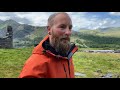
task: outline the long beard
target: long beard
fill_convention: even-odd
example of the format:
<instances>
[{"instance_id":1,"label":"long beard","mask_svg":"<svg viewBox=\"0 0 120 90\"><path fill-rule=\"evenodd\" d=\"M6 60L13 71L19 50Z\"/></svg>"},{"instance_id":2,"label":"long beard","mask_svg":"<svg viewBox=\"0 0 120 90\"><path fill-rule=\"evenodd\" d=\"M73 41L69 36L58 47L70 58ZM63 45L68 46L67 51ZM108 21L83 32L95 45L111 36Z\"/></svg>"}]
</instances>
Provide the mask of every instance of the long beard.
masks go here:
<instances>
[{"instance_id":1,"label":"long beard","mask_svg":"<svg viewBox=\"0 0 120 90\"><path fill-rule=\"evenodd\" d=\"M65 36L57 37L52 31L52 36L53 36L51 40L52 40L52 46L55 48L56 52L59 52L59 54L64 55L66 55L68 52L70 48L70 38Z\"/></svg>"}]
</instances>

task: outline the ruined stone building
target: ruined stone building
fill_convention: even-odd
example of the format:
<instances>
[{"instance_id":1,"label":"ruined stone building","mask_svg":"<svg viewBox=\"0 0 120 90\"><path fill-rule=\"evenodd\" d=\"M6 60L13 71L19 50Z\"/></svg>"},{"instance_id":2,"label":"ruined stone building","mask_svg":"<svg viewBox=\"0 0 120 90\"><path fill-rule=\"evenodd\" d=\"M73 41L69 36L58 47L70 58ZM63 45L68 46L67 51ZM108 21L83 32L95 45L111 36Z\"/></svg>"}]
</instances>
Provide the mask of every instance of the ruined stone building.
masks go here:
<instances>
[{"instance_id":1,"label":"ruined stone building","mask_svg":"<svg viewBox=\"0 0 120 90\"><path fill-rule=\"evenodd\" d=\"M7 26L7 32L5 37L0 38L0 48L13 48L13 34L12 27L11 26Z\"/></svg>"}]
</instances>

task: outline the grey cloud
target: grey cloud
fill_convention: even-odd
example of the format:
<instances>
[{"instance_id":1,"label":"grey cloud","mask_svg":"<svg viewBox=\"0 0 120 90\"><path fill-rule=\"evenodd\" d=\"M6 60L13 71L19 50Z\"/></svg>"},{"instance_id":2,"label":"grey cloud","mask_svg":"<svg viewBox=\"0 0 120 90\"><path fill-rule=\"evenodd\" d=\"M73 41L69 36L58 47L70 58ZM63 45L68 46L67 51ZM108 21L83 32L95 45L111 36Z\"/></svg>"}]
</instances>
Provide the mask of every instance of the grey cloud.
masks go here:
<instances>
[{"instance_id":1,"label":"grey cloud","mask_svg":"<svg viewBox=\"0 0 120 90\"><path fill-rule=\"evenodd\" d=\"M30 12L18 12L20 13L14 12L0 12L0 16L3 17L9 18L8 17L10 18L8 19L12 19L18 22L21 22L25 24L32 24L34 22L26 17L22 18L21 19L18 15L17 17L17 14L30 14Z\"/></svg>"}]
</instances>

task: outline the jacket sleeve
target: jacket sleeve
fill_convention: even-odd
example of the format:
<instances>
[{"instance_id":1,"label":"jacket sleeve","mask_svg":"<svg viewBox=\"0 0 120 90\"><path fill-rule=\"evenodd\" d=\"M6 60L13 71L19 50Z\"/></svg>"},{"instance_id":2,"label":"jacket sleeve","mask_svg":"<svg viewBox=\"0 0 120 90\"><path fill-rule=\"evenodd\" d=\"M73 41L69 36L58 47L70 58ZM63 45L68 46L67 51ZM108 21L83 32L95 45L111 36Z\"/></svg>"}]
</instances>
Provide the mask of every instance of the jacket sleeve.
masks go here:
<instances>
[{"instance_id":1,"label":"jacket sleeve","mask_svg":"<svg viewBox=\"0 0 120 90\"><path fill-rule=\"evenodd\" d=\"M19 78L45 78L47 74L47 62L42 55L34 54L32 55L31 55L29 59L28 59L24 65L22 70L19 76Z\"/></svg>"}]
</instances>

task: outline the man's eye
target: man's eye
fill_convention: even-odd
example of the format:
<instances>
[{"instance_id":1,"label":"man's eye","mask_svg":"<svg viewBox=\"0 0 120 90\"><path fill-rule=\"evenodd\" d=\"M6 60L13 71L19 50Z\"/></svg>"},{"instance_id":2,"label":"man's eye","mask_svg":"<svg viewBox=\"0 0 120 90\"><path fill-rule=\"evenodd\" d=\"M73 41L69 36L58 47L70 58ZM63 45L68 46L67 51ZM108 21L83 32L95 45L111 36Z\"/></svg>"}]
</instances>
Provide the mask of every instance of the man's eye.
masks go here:
<instances>
[{"instance_id":1,"label":"man's eye","mask_svg":"<svg viewBox=\"0 0 120 90\"><path fill-rule=\"evenodd\" d=\"M72 29L72 27L69 27L69 29Z\"/></svg>"},{"instance_id":2,"label":"man's eye","mask_svg":"<svg viewBox=\"0 0 120 90\"><path fill-rule=\"evenodd\" d=\"M72 29L72 25L68 27L70 28L68 29Z\"/></svg>"},{"instance_id":3,"label":"man's eye","mask_svg":"<svg viewBox=\"0 0 120 90\"><path fill-rule=\"evenodd\" d=\"M64 28L63 29L67 27L65 26L60 26L60 28Z\"/></svg>"}]
</instances>

